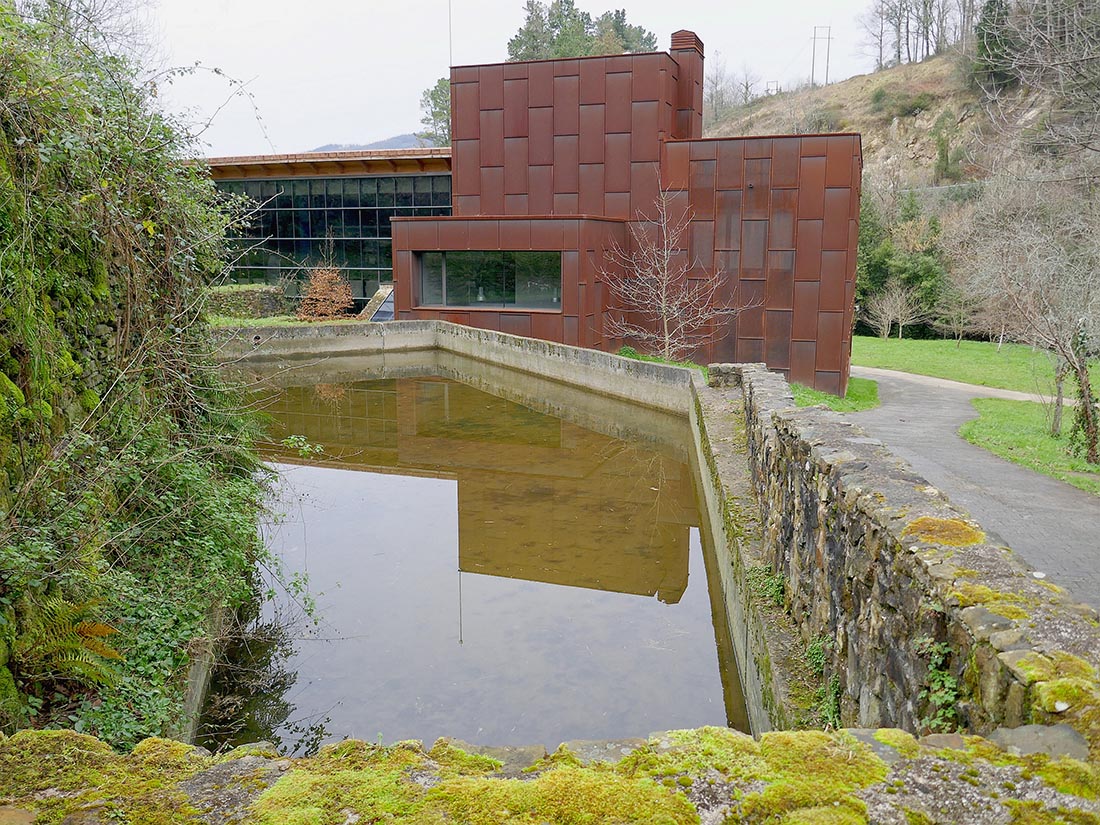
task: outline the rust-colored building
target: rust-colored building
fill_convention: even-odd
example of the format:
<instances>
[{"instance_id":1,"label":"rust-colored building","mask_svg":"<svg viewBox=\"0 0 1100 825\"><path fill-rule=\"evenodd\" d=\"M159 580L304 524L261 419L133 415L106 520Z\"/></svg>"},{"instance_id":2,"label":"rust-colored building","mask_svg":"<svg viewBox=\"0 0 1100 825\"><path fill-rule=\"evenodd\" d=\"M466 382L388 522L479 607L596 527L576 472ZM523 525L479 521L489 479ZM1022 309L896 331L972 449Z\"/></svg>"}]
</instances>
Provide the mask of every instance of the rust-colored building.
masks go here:
<instances>
[{"instance_id":1,"label":"rust-colored building","mask_svg":"<svg viewBox=\"0 0 1100 825\"><path fill-rule=\"evenodd\" d=\"M703 44L692 32L674 33L670 52L454 67L452 71L452 217L396 217L391 221L397 319L438 319L599 349L614 349L626 342L607 331L607 319L630 308L615 306L604 275L621 276L606 255L612 244L630 247L632 221L652 219L660 190L675 192L674 203L692 217L679 254L690 264L689 279L721 279L717 300L750 306L702 344L695 360L762 361L799 382L838 394L846 390L851 340L861 167L860 136L851 134L702 139Z\"/></svg>"}]
</instances>

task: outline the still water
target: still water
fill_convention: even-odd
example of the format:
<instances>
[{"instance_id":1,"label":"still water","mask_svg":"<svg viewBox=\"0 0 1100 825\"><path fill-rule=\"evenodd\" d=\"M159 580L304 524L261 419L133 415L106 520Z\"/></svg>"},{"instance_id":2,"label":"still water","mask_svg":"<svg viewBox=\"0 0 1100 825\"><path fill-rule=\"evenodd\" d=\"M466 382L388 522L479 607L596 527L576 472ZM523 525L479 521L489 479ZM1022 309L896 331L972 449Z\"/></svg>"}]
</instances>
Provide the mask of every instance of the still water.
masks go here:
<instances>
[{"instance_id":1,"label":"still water","mask_svg":"<svg viewBox=\"0 0 1100 825\"><path fill-rule=\"evenodd\" d=\"M268 457L280 474L274 510L284 515L264 531L269 546L281 561L284 579L307 576L314 621L302 617L297 595L281 591L252 618L262 632L235 645L228 665L217 674L204 728L208 746L271 738L289 752L309 752L320 743L349 736L390 741L451 736L482 744L543 744L553 749L562 740L644 736L655 730L711 724L746 727L723 611L713 610L694 474L686 459L687 423L671 428L683 438L669 443L667 420L660 437L609 435L451 379L422 376L284 387L265 401L272 420ZM324 453L306 458L278 443L291 434L323 446ZM636 421L658 413L628 407ZM608 422L605 432L622 433L621 422Z\"/></svg>"}]
</instances>

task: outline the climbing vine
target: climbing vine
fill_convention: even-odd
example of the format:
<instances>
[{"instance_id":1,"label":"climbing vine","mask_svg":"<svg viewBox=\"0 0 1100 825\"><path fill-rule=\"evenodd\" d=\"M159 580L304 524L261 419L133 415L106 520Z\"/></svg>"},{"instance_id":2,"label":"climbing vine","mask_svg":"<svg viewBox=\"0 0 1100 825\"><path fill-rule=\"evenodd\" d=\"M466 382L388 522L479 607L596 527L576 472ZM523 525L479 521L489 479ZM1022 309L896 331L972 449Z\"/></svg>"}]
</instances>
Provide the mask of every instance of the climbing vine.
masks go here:
<instances>
[{"instance_id":1,"label":"climbing vine","mask_svg":"<svg viewBox=\"0 0 1100 825\"><path fill-rule=\"evenodd\" d=\"M251 448L252 425L212 369L201 299L203 287L222 270L225 231L234 219L201 167L188 160L199 153L182 126L158 107L156 84L94 33L94 15L78 1L13 4L0 0L0 728L69 724L125 745L178 724L188 648L206 633L209 611L248 599L259 545L254 524L263 494Z\"/></svg>"}]
</instances>

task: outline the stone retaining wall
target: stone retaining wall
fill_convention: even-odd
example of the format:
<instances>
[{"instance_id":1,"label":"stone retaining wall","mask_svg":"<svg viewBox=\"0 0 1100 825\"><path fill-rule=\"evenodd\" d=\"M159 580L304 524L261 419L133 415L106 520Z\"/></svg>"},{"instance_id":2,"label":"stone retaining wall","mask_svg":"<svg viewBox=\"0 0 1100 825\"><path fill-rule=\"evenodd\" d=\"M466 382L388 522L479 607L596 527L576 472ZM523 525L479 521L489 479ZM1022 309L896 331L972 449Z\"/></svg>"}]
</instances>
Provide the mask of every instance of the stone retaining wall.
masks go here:
<instances>
[{"instance_id":1,"label":"stone retaining wall","mask_svg":"<svg viewBox=\"0 0 1100 825\"><path fill-rule=\"evenodd\" d=\"M806 642L821 640L827 648L826 678L835 686L843 722L863 726L893 725L911 730L958 727L978 733L1035 722L1068 722L1090 741L1093 759L1100 759L1100 635L1096 610L1072 602L1060 587L1033 574L1009 548L992 543L981 529L906 464L837 414L823 408L796 409L787 382L761 365L711 365L711 384L740 386L745 405L748 451L764 526L764 552L772 569L785 577L786 603Z\"/></svg>"},{"instance_id":2,"label":"stone retaining wall","mask_svg":"<svg viewBox=\"0 0 1100 825\"><path fill-rule=\"evenodd\" d=\"M209 288L206 298L206 312L210 315L218 315L239 318L263 318L288 314L292 310L293 300L285 296L282 287L269 285L256 284L254 285L233 285Z\"/></svg>"}]
</instances>

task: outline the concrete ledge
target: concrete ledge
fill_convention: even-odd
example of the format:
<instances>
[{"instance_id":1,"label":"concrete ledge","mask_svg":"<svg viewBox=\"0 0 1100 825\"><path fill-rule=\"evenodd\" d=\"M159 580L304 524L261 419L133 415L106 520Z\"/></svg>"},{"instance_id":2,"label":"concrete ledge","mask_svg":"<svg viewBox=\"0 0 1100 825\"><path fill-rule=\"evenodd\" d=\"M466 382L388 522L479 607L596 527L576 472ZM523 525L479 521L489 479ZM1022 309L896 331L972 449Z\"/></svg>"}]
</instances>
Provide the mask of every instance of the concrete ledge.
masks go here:
<instances>
[{"instance_id":1,"label":"concrete ledge","mask_svg":"<svg viewBox=\"0 0 1100 825\"><path fill-rule=\"evenodd\" d=\"M786 602L806 641L820 639L828 646L827 677L837 680L842 718L847 723L870 727L886 723L913 730L958 727L978 733L1030 723L1069 723L1090 741L1093 759L1100 759L1100 627L1095 610L1072 602L1058 585L1033 576L1009 548L989 543L983 530L906 464L841 416L823 408L795 409L787 382L761 365L711 365L711 382L739 386L745 403L749 456L764 524L765 549L771 568L786 579Z\"/></svg>"}]
</instances>

